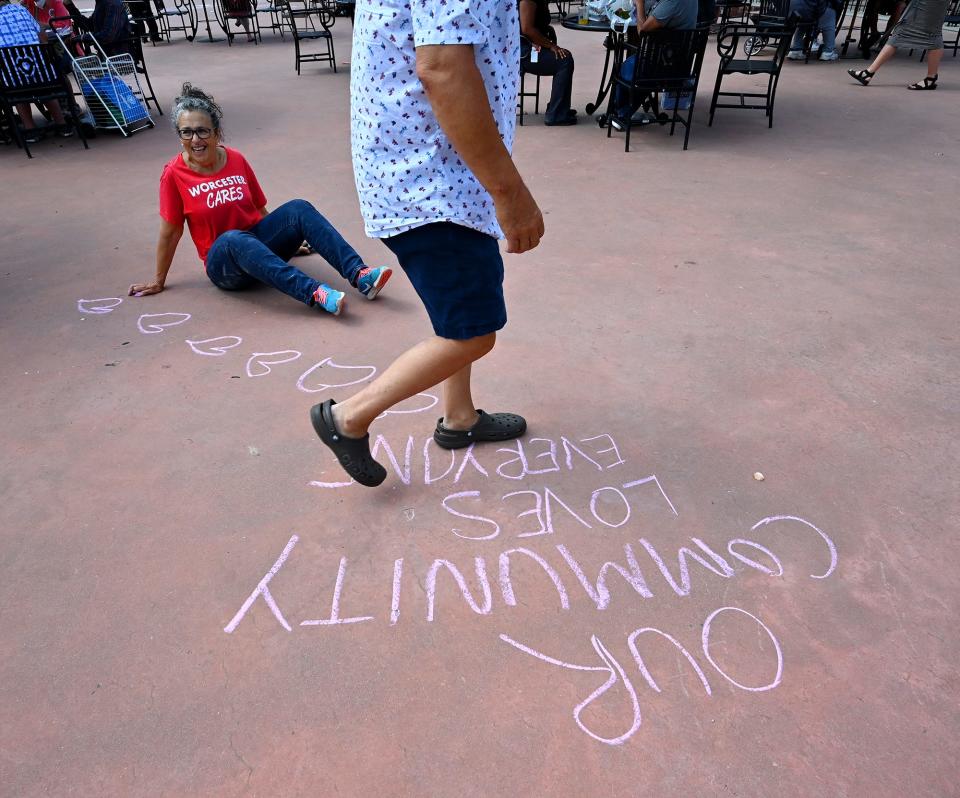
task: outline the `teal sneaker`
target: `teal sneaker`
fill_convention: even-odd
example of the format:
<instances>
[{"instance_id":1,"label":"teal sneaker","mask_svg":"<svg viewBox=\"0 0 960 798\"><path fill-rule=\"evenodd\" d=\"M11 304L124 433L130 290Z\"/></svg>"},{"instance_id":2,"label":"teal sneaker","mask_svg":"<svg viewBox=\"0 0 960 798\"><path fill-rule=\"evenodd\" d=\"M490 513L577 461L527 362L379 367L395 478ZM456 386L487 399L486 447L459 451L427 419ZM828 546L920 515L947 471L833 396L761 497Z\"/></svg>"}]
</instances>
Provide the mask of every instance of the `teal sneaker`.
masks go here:
<instances>
[{"instance_id":1,"label":"teal sneaker","mask_svg":"<svg viewBox=\"0 0 960 798\"><path fill-rule=\"evenodd\" d=\"M356 284L357 289L369 300L373 300L388 281L392 275L392 270L388 267L365 267L360 270L357 277Z\"/></svg>"},{"instance_id":2,"label":"teal sneaker","mask_svg":"<svg viewBox=\"0 0 960 798\"><path fill-rule=\"evenodd\" d=\"M339 315L342 309L345 297L344 293L321 283L312 295L312 304L321 307L328 312L334 315Z\"/></svg>"}]
</instances>

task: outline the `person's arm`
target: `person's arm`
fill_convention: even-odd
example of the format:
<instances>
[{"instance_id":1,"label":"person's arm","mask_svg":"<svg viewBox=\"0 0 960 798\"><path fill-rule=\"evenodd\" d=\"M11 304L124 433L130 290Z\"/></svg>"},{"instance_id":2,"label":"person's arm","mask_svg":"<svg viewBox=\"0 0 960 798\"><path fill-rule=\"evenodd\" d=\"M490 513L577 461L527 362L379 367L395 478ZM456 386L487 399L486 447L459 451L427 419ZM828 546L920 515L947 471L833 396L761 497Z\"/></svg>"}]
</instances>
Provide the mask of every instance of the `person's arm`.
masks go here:
<instances>
[{"instance_id":1,"label":"person's arm","mask_svg":"<svg viewBox=\"0 0 960 798\"><path fill-rule=\"evenodd\" d=\"M644 5L644 0L634 0L634 4L637 12L637 28L639 32L641 30L646 20L646 15Z\"/></svg>"},{"instance_id":2,"label":"person's arm","mask_svg":"<svg viewBox=\"0 0 960 798\"><path fill-rule=\"evenodd\" d=\"M643 33L655 31L664 28L664 24L651 13L650 15L645 18L644 22L640 24L638 19L638 32Z\"/></svg>"},{"instance_id":3,"label":"person's arm","mask_svg":"<svg viewBox=\"0 0 960 798\"><path fill-rule=\"evenodd\" d=\"M86 17L79 11L71 0L64 0L64 5L68 12L78 32L88 31L90 28L89 19Z\"/></svg>"},{"instance_id":4,"label":"person's arm","mask_svg":"<svg viewBox=\"0 0 960 798\"><path fill-rule=\"evenodd\" d=\"M507 252L521 253L536 247L545 230L541 212L518 172L502 140L494 119L482 77L476 66L473 45L423 45L416 48L416 70L440 126L463 161L493 198L498 221L508 243Z\"/></svg>"},{"instance_id":5,"label":"person's arm","mask_svg":"<svg viewBox=\"0 0 960 798\"><path fill-rule=\"evenodd\" d=\"M566 58L570 52L553 43L539 30L535 26L536 3L532 0L521 0L519 7L521 34L530 41L533 46L539 49L545 49L553 53L559 58Z\"/></svg>"},{"instance_id":6,"label":"person's arm","mask_svg":"<svg viewBox=\"0 0 960 798\"><path fill-rule=\"evenodd\" d=\"M128 292L128 296L144 296L158 293L164 290L165 282L179 242L183 233L183 224L175 225L161 218L159 237L156 250L156 274L153 282L132 284Z\"/></svg>"}]
</instances>

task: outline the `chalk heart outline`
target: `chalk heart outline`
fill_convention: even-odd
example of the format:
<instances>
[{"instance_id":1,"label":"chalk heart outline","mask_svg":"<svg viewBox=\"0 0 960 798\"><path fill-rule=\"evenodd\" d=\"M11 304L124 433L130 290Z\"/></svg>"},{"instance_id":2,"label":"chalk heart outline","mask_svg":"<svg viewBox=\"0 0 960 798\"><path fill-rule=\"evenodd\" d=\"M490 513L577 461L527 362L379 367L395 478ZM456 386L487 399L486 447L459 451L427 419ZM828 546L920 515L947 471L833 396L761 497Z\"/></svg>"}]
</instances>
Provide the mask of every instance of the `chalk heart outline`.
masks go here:
<instances>
[{"instance_id":1,"label":"chalk heart outline","mask_svg":"<svg viewBox=\"0 0 960 798\"><path fill-rule=\"evenodd\" d=\"M271 365L280 365L294 361L300 358L302 353L296 350L280 350L272 352L259 352L253 353L246 363L246 373L248 377L253 378L265 376L271 373ZM264 368L257 373L253 373L252 368L255 364ZM288 356L286 357L275 357L277 356Z\"/></svg>"},{"instance_id":2,"label":"chalk heart outline","mask_svg":"<svg viewBox=\"0 0 960 798\"><path fill-rule=\"evenodd\" d=\"M332 388L339 388L352 386L370 380L377 372L376 366L364 366L342 365L335 362L329 357L317 363L302 374L297 383L297 388L306 393L317 393ZM307 387L305 383L308 377L315 371L324 367L346 370L369 370L368 374L352 381L341 383L323 383L315 387Z\"/></svg>"},{"instance_id":3,"label":"chalk heart outline","mask_svg":"<svg viewBox=\"0 0 960 798\"><path fill-rule=\"evenodd\" d=\"M242 337L229 335L227 336L221 336L195 341L188 339L185 340L195 354L207 356L212 356L217 357L225 355L228 350L239 346L242 342ZM225 344L214 343L221 341L233 341L233 343Z\"/></svg>"},{"instance_id":4,"label":"chalk heart outline","mask_svg":"<svg viewBox=\"0 0 960 798\"><path fill-rule=\"evenodd\" d=\"M119 297L111 297L107 298L87 299L77 299L77 309L80 313L84 314L103 315L111 312L124 301Z\"/></svg>"},{"instance_id":5,"label":"chalk heart outline","mask_svg":"<svg viewBox=\"0 0 960 798\"><path fill-rule=\"evenodd\" d=\"M144 314L139 317L137 322L137 326L140 332L144 334L155 334L163 332L164 329L182 324L188 321L193 317L188 313L181 313L171 312L167 313ZM147 319L159 319L165 317L179 317L163 322L149 322L145 327L144 322Z\"/></svg>"},{"instance_id":6,"label":"chalk heart outline","mask_svg":"<svg viewBox=\"0 0 960 798\"><path fill-rule=\"evenodd\" d=\"M431 402L421 407L416 407L412 409L387 409L374 419L376 420L380 419L392 414L411 414L425 412L436 406L439 400L438 397L428 393L419 393L402 403L403 404L418 397L424 397Z\"/></svg>"}]
</instances>

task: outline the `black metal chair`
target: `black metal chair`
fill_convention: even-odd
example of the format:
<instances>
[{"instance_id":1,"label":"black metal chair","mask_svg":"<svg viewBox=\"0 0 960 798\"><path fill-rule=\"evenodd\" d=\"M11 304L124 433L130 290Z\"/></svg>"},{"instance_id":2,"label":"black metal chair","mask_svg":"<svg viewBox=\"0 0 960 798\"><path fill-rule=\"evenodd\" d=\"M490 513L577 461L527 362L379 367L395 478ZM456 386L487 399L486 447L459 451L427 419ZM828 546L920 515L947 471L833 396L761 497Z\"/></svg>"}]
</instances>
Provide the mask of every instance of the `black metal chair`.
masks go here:
<instances>
[{"instance_id":1,"label":"black metal chair","mask_svg":"<svg viewBox=\"0 0 960 798\"><path fill-rule=\"evenodd\" d=\"M196 35L199 22L198 14L194 0L172 0L172 7L168 4L169 0L157 0L160 4L159 16L162 30L168 42L171 41L171 33L176 32L184 33L186 40L192 42Z\"/></svg>"},{"instance_id":2,"label":"black metal chair","mask_svg":"<svg viewBox=\"0 0 960 798\"><path fill-rule=\"evenodd\" d=\"M301 64L311 62L329 63L335 73L337 69L332 35L329 28L329 11L324 7L316 9L306 0L275 0L283 9L285 18L293 37L295 53L295 66L297 74L301 75ZM325 42L325 51L306 52L303 46L308 46L312 42Z\"/></svg>"},{"instance_id":3,"label":"black metal chair","mask_svg":"<svg viewBox=\"0 0 960 798\"><path fill-rule=\"evenodd\" d=\"M614 62L613 81L604 124L609 138L612 134L617 96L626 94L630 108L636 107L646 98L661 124L670 124L670 136L674 135L677 123L685 127L683 150L687 149L700 74L709 33L709 29L705 26L694 30L660 30L639 35L634 42L626 42ZM660 113L656 98L659 92L672 92L675 98L671 115ZM631 132L634 122L629 118L619 120L626 134L625 151L629 151ZM635 59L628 78L621 75L623 65L629 56ZM689 108L681 109L681 96L686 94L690 97Z\"/></svg>"},{"instance_id":4,"label":"black metal chair","mask_svg":"<svg viewBox=\"0 0 960 798\"><path fill-rule=\"evenodd\" d=\"M708 126L712 126L714 115L717 108L734 108L764 110L768 120L768 127L772 128L776 90L784 61L791 44L794 30L788 26L777 29L767 26L760 35L756 25L728 25L723 28L717 38L717 48L720 58L716 82L711 104ZM720 90L724 77L736 74L751 75L765 75L769 78L765 93L749 92L724 92ZM745 58L736 58L737 51L747 40L762 35L765 39L765 46L755 53L750 47ZM720 98L734 98L739 101L735 103L719 102Z\"/></svg>"},{"instance_id":5,"label":"black metal chair","mask_svg":"<svg viewBox=\"0 0 960 798\"><path fill-rule=\"evenodd\" d=\"M280 35L281 39L285 38L285 30L286 26L283 16L283 8L278 4L269 0L264 0L260 2L253 0L256 15L266 14L269 21L265 24L259 25L261 31L265 28L274 32Z\"/></svg>"},{"instance_id":6,"label":"black metal chair","mask_svg":"<svg viewBox=\"0 0 960 798\"><path fill-rule=\"evenodd\" d=\"M89 148L73 99L73 95L55 52L53 43L33 44L0 47L0 110L5 118L16 143L25 150L28 158L32 158L28 143L20 131L14 114L16 104L45 103L51 101L59 102L64 113L68 115L85 149Z\"/></svg>"}]
</instances>

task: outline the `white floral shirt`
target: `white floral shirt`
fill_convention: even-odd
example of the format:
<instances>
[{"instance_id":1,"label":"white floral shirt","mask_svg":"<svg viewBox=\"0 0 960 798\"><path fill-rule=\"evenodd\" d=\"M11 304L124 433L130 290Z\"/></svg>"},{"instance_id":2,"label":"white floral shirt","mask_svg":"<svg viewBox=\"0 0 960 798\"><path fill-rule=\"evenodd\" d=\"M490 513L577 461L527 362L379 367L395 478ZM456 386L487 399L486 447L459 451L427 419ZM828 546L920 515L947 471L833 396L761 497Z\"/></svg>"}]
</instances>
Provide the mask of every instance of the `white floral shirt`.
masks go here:
<instances>
[{"instance_id":1,"label":"white floral shirt","mask_svg":"<svg viewBox=\"0 0 960 798\"><path fill-rule=\"evenodd\" d=\"M517 0L359 0L356 7L351 72L351 135L354 173L367 235L382 239L431 222L449 221L501 238L492 198L458 156L438 124L415 69L415 46L443 44L472 44L498 129L508 150L512 150L519 74L519 29Z\"/></svg>"}]
</instances>

